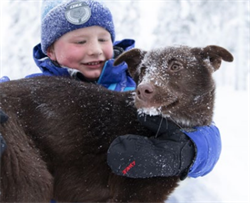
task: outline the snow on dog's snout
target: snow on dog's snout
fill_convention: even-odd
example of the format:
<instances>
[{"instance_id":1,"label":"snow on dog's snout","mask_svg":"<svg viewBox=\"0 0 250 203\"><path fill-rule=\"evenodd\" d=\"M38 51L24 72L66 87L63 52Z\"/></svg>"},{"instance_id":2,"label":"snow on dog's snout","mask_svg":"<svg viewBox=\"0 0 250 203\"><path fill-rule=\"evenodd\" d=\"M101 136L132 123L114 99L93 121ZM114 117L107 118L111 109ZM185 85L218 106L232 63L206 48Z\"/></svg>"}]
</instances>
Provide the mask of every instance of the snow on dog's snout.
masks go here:
<instances>
[{"instance_id":1,"label":"snow on dog's snout","mask_svg":"<svg viewBox=\"0 0 250 203\"><path fill-rule=\"evenodd\" d=\"M145 56L138 68L139 69L140 81L137 87L135 97L135 104L138 109L138 114L142 113L150 115L158 115L162 114L161 110L162 106L162 102L161 102L159 94L163 89L167 90L167 81L168 75L163 71L168 68L167 63L164 63L164 59L162 59L159 63L159 60L155 60L160 58L161 57L158 52L154 52L152 53L148 52Z\"/></svg>"}]
</instances>

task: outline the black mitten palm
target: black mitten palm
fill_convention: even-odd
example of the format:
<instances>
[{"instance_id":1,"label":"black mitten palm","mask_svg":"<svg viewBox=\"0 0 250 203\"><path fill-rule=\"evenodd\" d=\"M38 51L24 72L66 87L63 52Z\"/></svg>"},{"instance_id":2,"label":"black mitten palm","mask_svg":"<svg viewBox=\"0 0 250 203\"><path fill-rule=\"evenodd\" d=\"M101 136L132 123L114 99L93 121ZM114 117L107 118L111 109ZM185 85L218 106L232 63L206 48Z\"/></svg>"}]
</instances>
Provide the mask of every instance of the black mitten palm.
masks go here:
<instances>
[{"instance_id":1,"label":"black mitten palm","mask_svg":"<svg viewBox=\"0 0 250 203\"><path fill-rule=\"evenodd\" d=\"M109 147L107 159L109 165L115 174L125 176L132 178L142 178L155 177L180 176L181 180L187 176L188 170L194 159L195 155L195 149L193 144L189 138L182 132L181 132L179 127L172 122L160 116L154 116L142 115L137 117L141 123L155 133L155 137L147 137L136 135L128 135L120 136L113 141Z\"/></svg>"}]
</instances>

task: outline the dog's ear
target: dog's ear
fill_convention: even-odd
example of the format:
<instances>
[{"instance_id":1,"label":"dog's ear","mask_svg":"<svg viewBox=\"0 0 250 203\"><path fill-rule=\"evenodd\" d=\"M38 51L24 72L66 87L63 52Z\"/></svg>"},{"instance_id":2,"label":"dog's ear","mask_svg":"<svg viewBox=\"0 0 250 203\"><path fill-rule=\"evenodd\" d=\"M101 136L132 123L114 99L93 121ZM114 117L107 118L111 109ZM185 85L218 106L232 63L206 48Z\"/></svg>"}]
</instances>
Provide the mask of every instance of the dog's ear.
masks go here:
<instances>
[{"instance_id":1,"label":"dog's ear","mask_svg":"<svg viewBox=\"0 0 250 203\"><path fill-rule=\"evenodd\" d=\"M114 62L115 67L117 65L118 65L123 62L126 62L128 66L128 70L131 76L134 78L135 76L138 65L140 64L146 53L147 52L142 50L135 48L133 49L132 49L123 53L119 56L118 57Z\"/></svg>"},{"instance_id":2,"label":"dog's ear","mask_svg":"<svg viewBox=\"0 0 250 203\"><path fill-rule=\"evenodd\" d=\"M231 53L222 47L221 47L214 45L209 45L211 46L206 46L206 47L202 49L203 48L193 48L192 51L193 53L197 54L203 58L209 60L211 65L213 66L214 70L214 71L218 70L221 65L222 60L229 62L231 62L233 61L233 57Z\"/></svg>"}]
</instances>

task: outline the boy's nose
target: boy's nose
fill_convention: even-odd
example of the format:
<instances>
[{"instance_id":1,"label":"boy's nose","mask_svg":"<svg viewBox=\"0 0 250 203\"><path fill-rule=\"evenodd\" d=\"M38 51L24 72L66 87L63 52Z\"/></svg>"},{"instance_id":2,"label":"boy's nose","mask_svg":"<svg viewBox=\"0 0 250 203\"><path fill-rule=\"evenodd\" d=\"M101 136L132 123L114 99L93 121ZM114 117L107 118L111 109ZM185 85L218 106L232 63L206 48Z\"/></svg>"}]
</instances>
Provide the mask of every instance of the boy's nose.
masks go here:
<instances>
[{"instance_id":1,"label":"boy's nose","mask_svg":"<svg viewBox=\"0 0 250 203\"><path fill-rule=\"evenodd\" d=\"M88 49L89 49L88 52L89 55L101 55L102 54L102 50L100 45L97 43L91 43Z\"/></svg>"}]
</instances>

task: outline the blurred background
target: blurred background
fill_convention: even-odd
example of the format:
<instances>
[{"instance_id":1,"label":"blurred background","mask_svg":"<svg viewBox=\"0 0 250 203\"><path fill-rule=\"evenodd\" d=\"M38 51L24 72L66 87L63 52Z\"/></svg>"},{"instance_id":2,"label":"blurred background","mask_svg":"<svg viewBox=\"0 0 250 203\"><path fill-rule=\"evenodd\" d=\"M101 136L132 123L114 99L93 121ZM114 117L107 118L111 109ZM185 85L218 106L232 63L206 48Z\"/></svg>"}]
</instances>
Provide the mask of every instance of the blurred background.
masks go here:
<instances>
[{"instance_id":1,"label":"blurred background","mask_svg":"<svg viewBox=\"0 0 250 203\"><path fill-rule=\"evenodd\" d=\"M224 65L215 75L218 85L229 85L238 90L247 89L247 81L249 77L249 38L250 21L249 14L250 12L248 0L167 0L143 0L139 1L135 0L103 0L113 13L116 29L116 40L120 40L126 38L131 38L136 40L136 46L146 50L157 47L161 47L171 45L180 45L197 46L201 47L213 44L221 46L229 50L235 56L235 62ZM40 42L40 10L41 0L1 0L1 75L7 75L13 79L21 77L38 71L32 59L32 47Z\"/></svg>"},{"instance_id":2,"label":"blurred background","mask_svg":"<svg viewBox=\"0 0 250 203\"><path fill-rule=\"evenodd\" d=\"M208 45L216 45L224 47L232 53L235 59L233 63L223 62L221 67L214 75L217 86L217 95L214 119L221 132L223 148L221 157L213 172L204 177L183 181L180 186L168 201L172 203L179 202L187 203L208 202L230 202L245 203L249 202L249 121L249 103L250 51L250 4L248 0L142 0L102 0L112 11L116 29L116 40L131 38L136 40L136 47L146 50L173 45L186 45L194 47L204 47ZM39 72L32 58L32 48L40 42L40 12L41 0L1 0L0 37L0 76L9 76L11 80L25 77L29 74Z\"/></svg>"}]
</instances>

